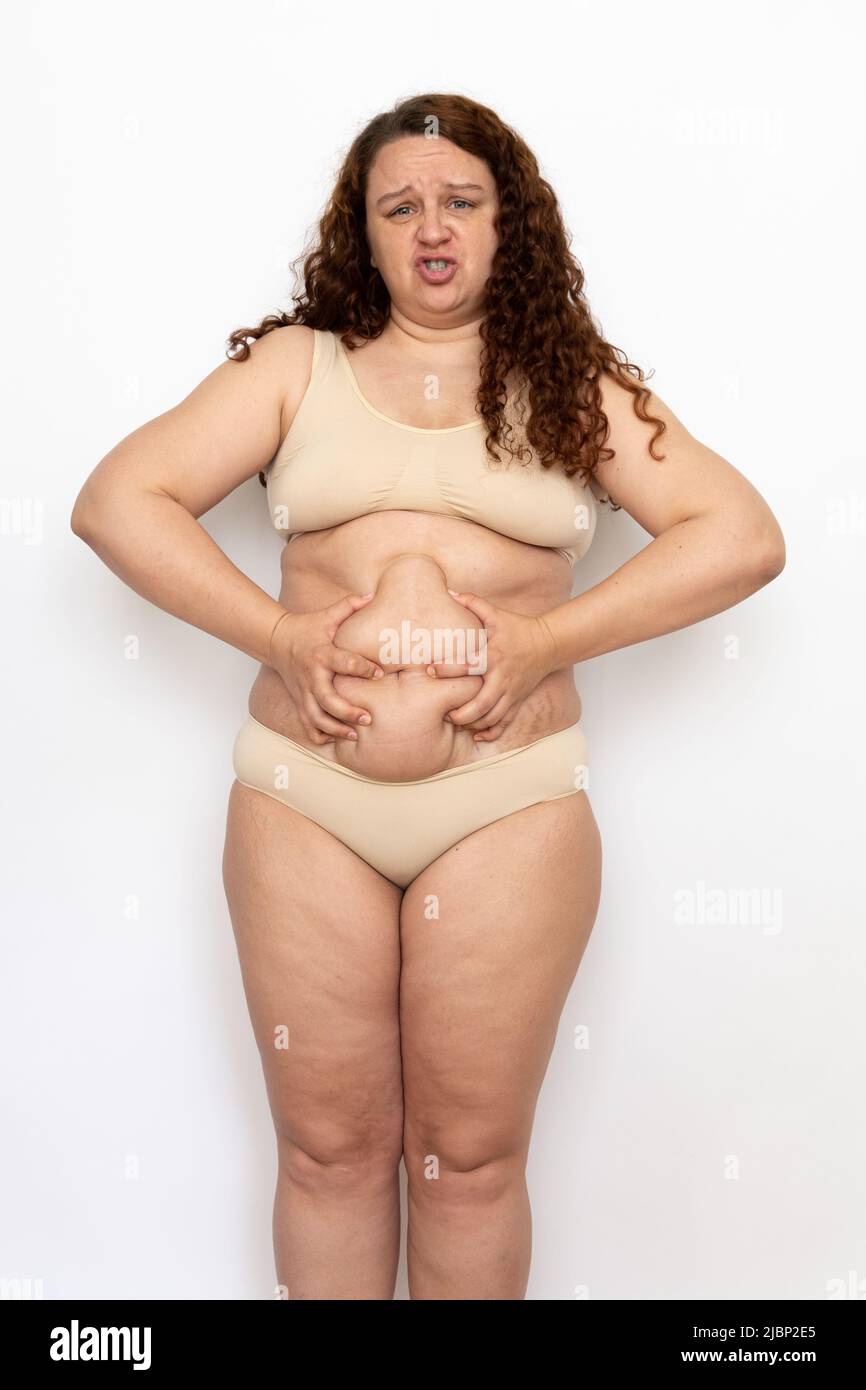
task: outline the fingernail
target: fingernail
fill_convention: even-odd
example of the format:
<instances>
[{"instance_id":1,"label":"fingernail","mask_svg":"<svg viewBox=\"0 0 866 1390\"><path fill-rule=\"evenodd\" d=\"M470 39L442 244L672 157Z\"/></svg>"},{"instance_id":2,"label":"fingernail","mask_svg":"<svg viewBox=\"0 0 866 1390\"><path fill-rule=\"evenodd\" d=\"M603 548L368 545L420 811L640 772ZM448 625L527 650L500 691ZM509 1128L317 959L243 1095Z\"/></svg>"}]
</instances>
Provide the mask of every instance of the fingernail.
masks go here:
<instances>
[{"instance_id":1,"label":"fingernail","mask_svg":"<svg viewBox=\"0 0 866 1390\"><path fill-rule=\"evenodd\" d=\"M382 678L385 674L383 670L378 668L374 671L373 678Z\"/></svg>"},{"instance_id":2,"label":"fingernail","mask_svg":"<svg viewBox=\"0 0 866 1390\"><path fill-rule=\"evenodd\" d=\"M449 588L448 591L450 594L456 597L460 597L458 591L454 591L454 590Z\"/></svg>"},{"instance_id":3,"label":"fingernail","mask_svg":"<svg viewBox=\"0 0 866 1390\"><path fill-rule=\"evenodd\" d=\"M431 664L426 667L426 672L429 676L436 677L436 672L435 667Z\"/></svg>"},{"instance_id":4,"label":"fingernail","mask_svg":"<svg viewBox=\"0 0 866 1390\"><path fill-rule=\"evenodd\" d=\"M369 714L362 714L357 721L361 724L368 724L371 722L371 718Z\"/></svg>"},{"instance_id":5,"label":"fingernail","mask_svg":"<svg viewBox=\"0 0 866 1390\"><path fill-rule=\"evenodd\" d=\"M356 741L358 736L356 731L353 730L348 733L347 737Z\"/></svg>"}]
</instances>

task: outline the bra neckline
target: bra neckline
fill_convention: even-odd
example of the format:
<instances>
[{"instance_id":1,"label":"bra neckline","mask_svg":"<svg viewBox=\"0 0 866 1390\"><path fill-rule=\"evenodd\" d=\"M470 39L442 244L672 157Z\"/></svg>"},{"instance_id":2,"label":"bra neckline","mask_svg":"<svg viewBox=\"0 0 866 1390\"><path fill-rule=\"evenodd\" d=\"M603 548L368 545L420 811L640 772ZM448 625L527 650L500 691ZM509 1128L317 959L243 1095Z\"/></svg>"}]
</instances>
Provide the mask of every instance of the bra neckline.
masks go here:
<instances>
[{"instance_id":1,"label":"bra neckline","mask_svg":"<svg viewBox=\"0 0 866 1390\"><path fill-rule=\"evenodd\" d=\"M342 363L354 393L362 405L373 415L388 424L406 431L428 435L443 435L483 427L484 421L476 420L455 426L435 429L413 426L407 423L398 421L386 415L371 404L364 395L349 361L348 354L338 334L333 334L338 356Z\"/></svg>"}]
</instances>

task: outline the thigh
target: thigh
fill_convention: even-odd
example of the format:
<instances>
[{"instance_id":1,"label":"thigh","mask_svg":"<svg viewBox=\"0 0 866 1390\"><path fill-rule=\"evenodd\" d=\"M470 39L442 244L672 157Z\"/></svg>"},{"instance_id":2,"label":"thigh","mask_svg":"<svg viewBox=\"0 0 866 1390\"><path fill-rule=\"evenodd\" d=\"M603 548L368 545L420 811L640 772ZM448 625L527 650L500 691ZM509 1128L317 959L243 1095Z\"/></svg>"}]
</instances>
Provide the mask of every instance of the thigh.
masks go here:
<instances>
[{"instance_id":1,"label":"thigh","mask_svg":"<svg viewBox=\"0 0 866 1390\"><path fill-rule=\"evenodd\" d=\"M554 1042L560 1015L595 920L600 894L602 856L600 834L585 790L567 798L526 808L473 833L434 862L405 891L401 913L402 967L400 997L405 1118L404 1149L409 1177L430 1152L452 1167L466 1171L497 1158L527 1152L538 1093Z\"/></svg>"},{"instance_id":2,"label":"thigh","mask_svg":"<svg viewBox=\"0 0 866 1390\"><path fill-rule=\"evenodd\" d=\"M400 891L323 828L273 798L235 781L230 792L223 860L223 878L251 1020L262 1059L268 1095L278 1137L324 1163L393 1144L399 1160L402 1119L402 1094L398 1013Z\"/></svg>"}]
</instances>

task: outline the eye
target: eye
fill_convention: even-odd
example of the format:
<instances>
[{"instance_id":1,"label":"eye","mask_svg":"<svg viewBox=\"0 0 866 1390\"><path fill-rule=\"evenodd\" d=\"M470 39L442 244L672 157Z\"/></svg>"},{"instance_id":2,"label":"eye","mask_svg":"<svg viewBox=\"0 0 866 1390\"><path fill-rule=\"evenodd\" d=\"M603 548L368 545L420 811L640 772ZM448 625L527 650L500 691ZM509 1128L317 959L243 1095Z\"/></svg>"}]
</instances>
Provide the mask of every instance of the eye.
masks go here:
<instances>
[{"instance_id":1,"label":"eye","mask_svg":"<svg viewBox=\"0 0 866 1390\"><path fill-rule=\"evenodd\" d=\"M388 218L395 218L397 214L406 210L410 205L399 205L388 214ZM459 203L468 208L476 206L468 200L461 198L456 198L451 200L452 203Z\"/></svg>"}]
</instances>

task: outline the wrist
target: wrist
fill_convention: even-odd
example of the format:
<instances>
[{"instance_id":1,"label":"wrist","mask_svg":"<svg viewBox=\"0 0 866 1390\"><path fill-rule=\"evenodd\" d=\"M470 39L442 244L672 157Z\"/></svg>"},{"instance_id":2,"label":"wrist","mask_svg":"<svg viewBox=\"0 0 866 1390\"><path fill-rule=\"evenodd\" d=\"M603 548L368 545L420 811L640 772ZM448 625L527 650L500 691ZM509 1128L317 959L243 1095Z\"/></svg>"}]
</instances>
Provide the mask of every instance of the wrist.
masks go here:
<instances>
[{"instance_id":1,"label":"wrist","mask_svg":"<svg viewBox=\"0 0 866 1390\"><path fill-rule=\"evenodd\" d=\"M561 609L553 609L540 616L539 620L546 635L549 644L547 661L550 673L571 668L574 664L574 658L569 652L569 645L566 623Z\"/></svg>"},{"instance_id":2,"label":"wrist","mask_svg":"<svg viewBox=\"0 0 866 1390\"><path fill-rule=\"evenodd\" d=\"M274 640L277 633L285 619L292 616L289 610L283 609L277 618L271 630L268 646L267 655L265 664L273 668L273 660Z\"/></svg>"}]
</instances>

